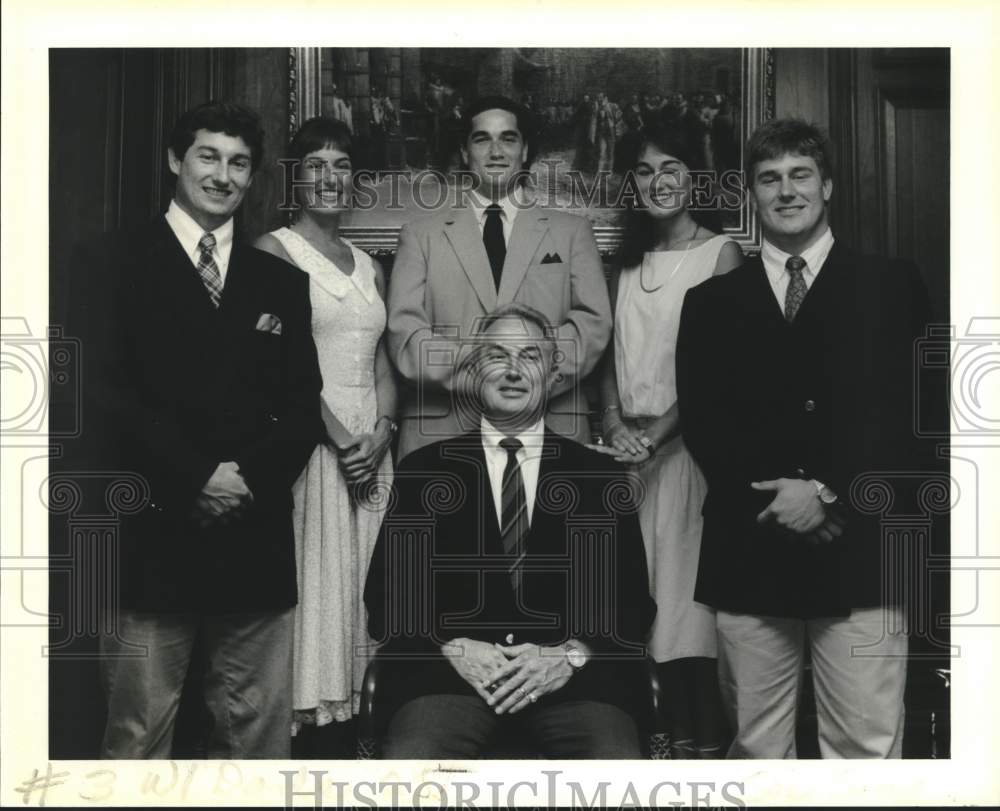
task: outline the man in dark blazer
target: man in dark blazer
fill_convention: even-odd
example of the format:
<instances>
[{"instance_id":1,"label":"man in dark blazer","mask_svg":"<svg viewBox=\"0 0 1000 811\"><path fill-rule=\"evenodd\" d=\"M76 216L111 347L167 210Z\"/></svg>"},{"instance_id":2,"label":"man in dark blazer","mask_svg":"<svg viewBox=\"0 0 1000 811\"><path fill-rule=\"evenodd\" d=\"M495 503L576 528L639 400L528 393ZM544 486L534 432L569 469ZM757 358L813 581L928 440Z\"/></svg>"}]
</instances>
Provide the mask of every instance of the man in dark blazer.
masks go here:
<instances>
[{"instance_id":1,"label":"man in dark blazer","mask_svg":"<svg viewBox=\"0 0 1000 811\"><path fill-rule=\"evenodd\" d=\"M599 362L611 334L611 313L603 267L589 222L584 218L537 205L523 187L534 126L526 109L503 97L485 97L474 100L464 112L465 141L460 151L468 171L459 187L456 205L403 226L389 286L387 338L391 358L406 384L400 427L399 458L424 445L468 431L451 405L455 355L478 319L511 302L527 303L542 312L557 329L561 376L553 389L546 421L553 430L582 442L589 441L588 402L580 383Z\"/></svg>"},{"instance_id":2,"label":"man in dark blazer","mask_svg":"<svg viewBox=\"0 0 1000 811\"><path fill-rule=\"evenodd\" d=\"M919 449L913 435L914 341L924 334L930 310L922 281L912 262L860 255L832 237L826 211L833 190L828 142L819 130L798 120L776 120L763 125L747 143L747 178L763 232L762 255L727 275L714 278L689 291L683 306L677 354L679 411L685 440L709 480L695 599L717 608L721 688L736 731L730 757L794 758L796 708L805 648L811 652L819 725L819 746L823 757L899 757L901 750L907 645L900 607L887 598L887 586L898 573L886 563L880 525L855 507L865 496L851 489L860 473L919 470Z\"/></svg>"},{"instance_id":3,"label":"man in dark blazer","mask_svg":"<svg viewBox=\"0 0 1000 811\"><path fill-rule=\"evenodd\" d=\"M467 405L482 414L478 430L426 446L406 457L397 470L392 500L370 567L365 593L371 636L384 644L381 655L397 661L394 682L386 688L403 702L391 720L384 747L387 758L478 757L501 726L515 725L524 743L557 757L639 757L636 697L643 695L643 641L656 609L649 594L644 548L629 486L616 463L552 431L543 425L547 395L555 379L553 330L541 313L525 305L510 303L477 324L478 342L468 360L473 386Z\"/></svg>"},{"instance_id":4,"label":"man in dark blazer","mask_svg":"<svg viewBox=\"0 0 1000 811\"><path fill-rule=\"evenodd\" d=\"M175 716L196 638L202 641L207 668L203 690L214 723L207 744L210 757L288 757L290 743L292 622L297 596L290 489L322 431L319 409L321 382L311 331L307 277L278 259L234 241L233 218L262 159L262 132L257 114L239 106L215 102L192 109L181 117L170 136L168 157L177 187L168 211L146 228L109 236L80 252L75 268L72 322L82 342L86 444L97 449L95 464L140 473L148 487L146 506L120 529L121 595L113 632L102 638L101 670L109 708L101 755L110 758L170 757Z\"/></svg>"}]
</instances>

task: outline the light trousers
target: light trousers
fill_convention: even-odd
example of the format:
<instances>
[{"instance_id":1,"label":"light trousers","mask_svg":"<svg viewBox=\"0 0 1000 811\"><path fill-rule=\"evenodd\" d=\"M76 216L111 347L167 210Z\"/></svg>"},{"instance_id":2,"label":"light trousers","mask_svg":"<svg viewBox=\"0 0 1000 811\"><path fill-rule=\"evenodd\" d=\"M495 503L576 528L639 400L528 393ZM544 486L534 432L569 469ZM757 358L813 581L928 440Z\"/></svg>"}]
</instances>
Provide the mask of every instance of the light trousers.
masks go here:
<instances>
[{"instance_id":1,"label":"light trousers","mask_svg":"<svg viewBox=\"0 0 1000 811\"><path fill-rule=\"evenodd\" d=\"M723 702L735 733L728 758L796 758L796 715L807 645L811 656L817 714L820 755L825 758L896 758L901 757L904 715L904 695L908 646L900 608L856 608L848 618L800 619L718 612L719 674Z\"/></svg>"},{"instance_id":2,"label":"light trousers","mask_svg":"<svg viewBox=\"0 0 1000 811\"><path fill-rule=\"evenodd\" d=\"M203 694L214 723L207 744L210 758L289 758L292 714L292 654L294 609L278 611L213 615L150 613L125 610L119 613L118 634L101 638L101 676L108 703L108 718L101 750L102 757L111 759L170 758L175 721L196 637L200 630L207 657ZM136 655L136 645L146 647L144 655Z\"/></svg>"}]
</instances>

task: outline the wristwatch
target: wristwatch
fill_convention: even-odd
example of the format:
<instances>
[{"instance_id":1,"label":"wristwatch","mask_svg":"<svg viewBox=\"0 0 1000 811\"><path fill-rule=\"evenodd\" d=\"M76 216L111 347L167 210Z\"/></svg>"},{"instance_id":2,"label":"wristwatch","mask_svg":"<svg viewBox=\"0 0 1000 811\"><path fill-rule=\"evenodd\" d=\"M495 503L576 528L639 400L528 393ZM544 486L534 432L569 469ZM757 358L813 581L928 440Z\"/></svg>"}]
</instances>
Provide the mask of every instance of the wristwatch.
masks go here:
<instances>
[{"instance_id":1,"label":"wristwatch","mask_svg":"<svg viewBox=\"0 0 1000 811\"><path fill-rule=\"evenodd\" d=\"M827 486L818 480L813 479L812 482L816 488L818 496L823 504L830 505L835 503L839 500L837 494Z\"/></svg>"},{"instance_id":2,"label":"wristwatch","mask_svg":"<svg viewBox=\"0 0 1000 811\"><path fill-rule=\"evenodd\" d=\"M574 672L579 670L584 667L588 660L588 654L580 647L571 641L564 645L567 660Z\"/></svg>"}]
</instances>

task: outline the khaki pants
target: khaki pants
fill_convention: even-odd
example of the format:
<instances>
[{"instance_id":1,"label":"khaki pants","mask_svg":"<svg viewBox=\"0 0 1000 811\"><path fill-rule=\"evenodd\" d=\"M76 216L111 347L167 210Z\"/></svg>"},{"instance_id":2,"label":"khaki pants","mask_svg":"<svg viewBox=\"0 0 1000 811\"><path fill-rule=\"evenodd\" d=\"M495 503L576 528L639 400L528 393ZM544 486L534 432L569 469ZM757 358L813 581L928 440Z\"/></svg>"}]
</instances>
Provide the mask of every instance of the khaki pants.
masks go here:
<instances>
[{"instance_id":1,"label":"khaki pants","mask_svg":"<svg viewBox=\"0 0 1000 811\"><path fill-rule=\"evenodd\" d=\"M820 753L823 758L897 758L901 756L904 713L903 701L907 660L907 638L902 631L901 609L856 609L848 618L797 619L717 612L720 689L735 735L728 758L796 758L795 733L796 713L806 645L810 648L817 709Z\"/></svg>"},{"instance_id":2,"label":"khaki pants","mask_svg":"<svg viewBox=\"0 0 1000 811\"><path fill-rule=\"evenodd\" d=\"M292 652L294 608L280 611L217 615L169 614L123 611L119 613L118 633L101 639L101 675L108 703L108 717L101 752L108 759L170 758L175 720L196 637L200 630L206 651L207 667L204 680L205 700L214 721L208 743L209 758L289 758L292 711ZM146 648L137 656L137 646Z\"/></svg>"}]
</instances>

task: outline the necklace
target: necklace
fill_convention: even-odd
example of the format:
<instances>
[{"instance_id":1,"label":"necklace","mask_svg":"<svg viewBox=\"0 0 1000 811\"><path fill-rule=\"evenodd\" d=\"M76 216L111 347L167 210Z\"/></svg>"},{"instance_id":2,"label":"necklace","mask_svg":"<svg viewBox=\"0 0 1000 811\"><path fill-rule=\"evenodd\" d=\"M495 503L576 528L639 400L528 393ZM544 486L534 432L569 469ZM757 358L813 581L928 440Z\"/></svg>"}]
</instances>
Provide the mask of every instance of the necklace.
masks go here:
<instances>
[{"instance_id":1,"label":"necklace","mask_svg":"<svg viewBox=\"0 0 1000 811\"><path fill-rule=\"evenodd\" d=\"M354 265L353 252L345 240L338 235L332 241L328 240L323 244L318 243L293 228L287 229L302 240L315 252L334 265L343 274L349 276L353 275Z\"/></svg>"},{"instance_id":2,"label":"necklace","mask_svg":"<svg viewBox=\"0 0 1000 811\"><path fill-rule=\"evenodd\" d=\"M664 282L657 286L649 289L644 282L644 274L648 252L643 254L639 276L640 288L647 293L653 293L659 290L674 277L686 260L690 252L687 248L691 242L695 240L701 228L697 223L695 230L684 242L685 246L684 254L681 259Z\"/></svg>"}]
</instances>

